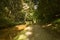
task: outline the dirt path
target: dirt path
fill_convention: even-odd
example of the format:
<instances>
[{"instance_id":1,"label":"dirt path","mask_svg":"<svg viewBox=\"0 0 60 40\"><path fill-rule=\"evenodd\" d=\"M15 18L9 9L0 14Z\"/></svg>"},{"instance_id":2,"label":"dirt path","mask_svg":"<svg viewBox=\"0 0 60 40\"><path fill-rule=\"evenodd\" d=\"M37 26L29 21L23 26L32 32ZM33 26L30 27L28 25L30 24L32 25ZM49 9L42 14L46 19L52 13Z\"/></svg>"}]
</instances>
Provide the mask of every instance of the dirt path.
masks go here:
<instances>
[{"instance_id":1,"label":"dirt path","mask_svg":"<svg viewBox=\"0 0 60 40\"><path fill-rule=\"evenodd\" d=\"M38 25L31 25L33 29L32 30L32 34L33 35L29 36L30 40L60 40L60 35L57 34L53 32L43 29ZM13 36L14 38L17 34L18 33L20 32L18 31L16 31L15 29L15 31L11 29L7 29L7 30L6 32L6 29L1 31L0 29L0 40L13 40Z\"/></svg>"},{"instance_id":2,"label":"dirt path","mask_svg":"<svg viewBox=\"0 0 60 40\"><path fill-rule=\"evenodd\" d=\"M33 31L32 29L33 34L30 38L30 40L60 40L60 36L57 34L53 32L51 32L47 30L43 29L38 25L33 25L32 28L33 26Z\"/></svg>"}]
</instances>

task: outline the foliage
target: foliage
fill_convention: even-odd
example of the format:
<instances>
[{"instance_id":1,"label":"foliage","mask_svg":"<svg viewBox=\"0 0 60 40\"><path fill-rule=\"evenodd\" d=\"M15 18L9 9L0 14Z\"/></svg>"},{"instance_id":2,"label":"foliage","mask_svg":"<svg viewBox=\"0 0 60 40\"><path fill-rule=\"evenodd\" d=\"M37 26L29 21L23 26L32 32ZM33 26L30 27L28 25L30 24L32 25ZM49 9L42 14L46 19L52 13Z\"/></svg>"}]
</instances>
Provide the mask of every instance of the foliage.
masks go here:
<instances>
[{"instance_id":1,"label":"foliage","mask_svg":"<svg viewBox=\"0 0 60 40\"><path fill-rule=\"evenodd\" d=\"M36 13L34 15L38 18L36 19L40 20L40 22L44 24L53 22L54 20L58 19L60 15L59 16L60 12L60 10L59 12L60 8L59 2L60 3L58 0L47 0L43 1L45 0L40 0L40 3L38 4L38 8ZM50 19L51 19L51 20L50 21Z\"/></svg>"},{"instance_id":2,"label":"foliage","mask_svg":"<svg viewBox=\"0 0 60 40\"><path fill-rule=\"evenodd\" d=\"M20 24L22 20L23 23L24 21L24 16L25 14L21 12L22 8L22 4L21 0L0 0L0 27L4 26L2 27L9 26L7 27L12 26L18 24Z\"/></svg>"}]
</instances>

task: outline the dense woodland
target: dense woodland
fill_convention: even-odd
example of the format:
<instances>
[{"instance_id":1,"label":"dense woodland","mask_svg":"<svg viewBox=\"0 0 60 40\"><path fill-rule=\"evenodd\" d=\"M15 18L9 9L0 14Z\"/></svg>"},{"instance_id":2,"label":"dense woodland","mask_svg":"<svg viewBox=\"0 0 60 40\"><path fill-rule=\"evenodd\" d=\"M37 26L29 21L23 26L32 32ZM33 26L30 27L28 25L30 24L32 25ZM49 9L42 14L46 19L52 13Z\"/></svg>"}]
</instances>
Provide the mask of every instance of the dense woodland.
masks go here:
<instances>
[{"instance_id":1,"label":"dense woodland","mask_svg":"<svg viewBox=\"0 0 60 40\"><path fill-rule=\"evenodd\" d=\"M36 24L41 25L42 28L46 29L60 33L60 0L0 0L0 30L3 30L7 28L15 27L17 25L26 24L31 25Z\"/></svg>"}]
</instances>

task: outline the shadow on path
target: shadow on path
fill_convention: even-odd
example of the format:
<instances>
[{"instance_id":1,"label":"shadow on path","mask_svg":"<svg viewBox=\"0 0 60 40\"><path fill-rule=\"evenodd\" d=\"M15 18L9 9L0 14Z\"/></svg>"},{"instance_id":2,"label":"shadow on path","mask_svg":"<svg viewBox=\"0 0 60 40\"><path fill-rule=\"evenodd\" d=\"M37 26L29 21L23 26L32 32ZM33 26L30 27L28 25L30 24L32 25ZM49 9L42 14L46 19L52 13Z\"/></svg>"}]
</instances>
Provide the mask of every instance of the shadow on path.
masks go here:
<instances>
[{"instance_id":1,"label":"shadow on path","mask_svg":"<svg viewBox=\"0 0 60 40\"><path fill-rule=\"evenodd\" d=\"M54 32L52 32L48 30L43 29L38 25L32 25L33 28L32 33L33 33L31 37L30 35L30 40L60 40L60 35Z\"/></svg>"}]
</instances>

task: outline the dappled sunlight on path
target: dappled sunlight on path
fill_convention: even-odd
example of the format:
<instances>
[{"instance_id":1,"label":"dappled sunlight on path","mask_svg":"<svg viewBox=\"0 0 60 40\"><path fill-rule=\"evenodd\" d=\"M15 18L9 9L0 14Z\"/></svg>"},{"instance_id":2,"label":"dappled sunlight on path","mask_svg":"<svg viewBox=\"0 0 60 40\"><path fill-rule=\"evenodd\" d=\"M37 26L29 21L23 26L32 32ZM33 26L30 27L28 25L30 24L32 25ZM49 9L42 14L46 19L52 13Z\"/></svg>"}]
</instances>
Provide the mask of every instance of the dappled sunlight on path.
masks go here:
<instances>
[{"instance_id":1,"label":"dappled sunlight on path","mask_svg":"<svg viewBox=\"0 0 60 40\"><path fill-rule=\"evenodd\" d=\"M12 28L8 28L3 30L0 30L0 40L29 40L28 36L30 36L32 34L31 29L32 31L32 27L28 25L24 24L26 25L16 25L16 26Z\"/></svg>"},{"instance_id":2,"label":"dappled sunlight on path","mask_svg":"<svg viewBox=\"0 0 60 40\"><path fill-rule=\"evenodd\" d=\"M24 30L22 31L18 35L14 37L14 40L29 40L29 37L28 36L30 36L32 33L31 31L32 31L32 27L30 26L25 27ZM24 26L24 25L21 25L21 26ZM25 26L26 26L26 25Z\"/></svg>"}]
</instances>

